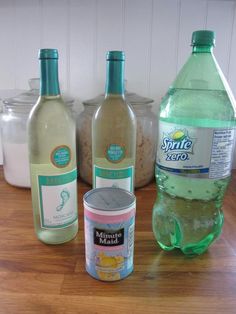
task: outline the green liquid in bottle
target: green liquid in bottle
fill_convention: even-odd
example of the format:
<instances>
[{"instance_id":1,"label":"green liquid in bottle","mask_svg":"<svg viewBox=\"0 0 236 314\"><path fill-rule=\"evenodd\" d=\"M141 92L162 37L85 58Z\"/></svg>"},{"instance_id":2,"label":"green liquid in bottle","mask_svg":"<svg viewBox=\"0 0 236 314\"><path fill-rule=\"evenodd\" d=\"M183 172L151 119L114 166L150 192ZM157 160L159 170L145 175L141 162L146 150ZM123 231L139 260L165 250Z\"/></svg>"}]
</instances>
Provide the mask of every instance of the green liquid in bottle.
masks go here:
<instances>
[{"instance_id":1,"label":"green liquid in bottle","mask_svg":"<svg viewBox=\"0 0 236 314\"><path fill-rule=\"evenodd\" d=\"M212 53L213 40L204 41L211 32L195 32L196 42L193 42L193 52L167 93L162 102L159 119L159 139L157 155L156 178L158 189L158 195L153 210L153 230L158 243L163 249L168 250L178 248L186 255L202 254L221 232L224 218L222 210L222 204L225 192L230 179L230 175L234 137L235 116L234 99L222 73Z\"/></svg>"}]
</instances>

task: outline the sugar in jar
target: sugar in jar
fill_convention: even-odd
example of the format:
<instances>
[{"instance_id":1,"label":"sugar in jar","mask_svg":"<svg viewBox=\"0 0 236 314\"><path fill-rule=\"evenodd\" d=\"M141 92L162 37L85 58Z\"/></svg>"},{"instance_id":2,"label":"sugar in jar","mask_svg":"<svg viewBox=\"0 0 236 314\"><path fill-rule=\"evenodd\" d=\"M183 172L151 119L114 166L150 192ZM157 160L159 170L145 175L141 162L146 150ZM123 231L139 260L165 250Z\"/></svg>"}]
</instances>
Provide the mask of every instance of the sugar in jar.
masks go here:
<instances>
[{"instance_id":1,"label":"sugar in jar","mask_svg":"<svg viewBox=\"0 0 236 314\"><path fill-rule=\"evenodd\" d=\"M3 168L5 180L10 184L15 186L29 188L30 186L29 162L28 155L27 132L27 123L29 114L32 108L35 104L39 96L39 78L34 78L29 80L30 90L24 92L14 97L5 99L3 102L3 110L1 120L1 134L3 157ZM68 98L65 102L72 108L73 104L73 100Z\"/></svg>"}]
</instances>

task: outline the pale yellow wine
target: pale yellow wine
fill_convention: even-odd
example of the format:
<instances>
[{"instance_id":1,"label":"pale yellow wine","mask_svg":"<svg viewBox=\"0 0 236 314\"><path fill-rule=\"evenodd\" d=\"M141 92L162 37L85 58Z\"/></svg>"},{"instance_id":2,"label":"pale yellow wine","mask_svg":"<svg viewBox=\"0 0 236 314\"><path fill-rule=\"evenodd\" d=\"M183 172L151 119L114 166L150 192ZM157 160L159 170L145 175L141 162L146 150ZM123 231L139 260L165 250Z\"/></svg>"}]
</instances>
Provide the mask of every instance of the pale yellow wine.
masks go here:
<instances>
[{"instance_id":1,"label":"pale yellow wine","mask_svg":"<svg viewBox=\"0 0 236 314\"><path fill-rule=\"evenodd\" d=\"M28 123L28 134L29 154L31 178L31 188L35 230L38 238L42 241L49 244L56 244L68 241L75 237L78 231L77 202L77 176L75 147L76 143L75 134L75 122L69 109L65 104L60 95L50 95L59 93L58 83L47 90L41 86L41 95L37 103L31 111ZM49 70L51 70L50 65L51 60L49 60ZM46 91L49 95L45 95Z\"/></svg>"},{"instance_id":2,"label":"pale yellow wine","mask_svg":"<svg viewBox=\"0 0 236 314\"><path fill-rule=\"evenodd\" d=\"M134 191L134 174L135 162L136 140L136 118L130 106L126 103L124 95L124 79L123 75L124 61L123 53L118 51L113 51L108 53L107 58L108 63L107 70L107 78L106 95L104 101L97 110L93 118L92 127L92 141L93 163L93 187L95 188L112 186L122 188L130 191Z\"/></svg>"}]
</instances>

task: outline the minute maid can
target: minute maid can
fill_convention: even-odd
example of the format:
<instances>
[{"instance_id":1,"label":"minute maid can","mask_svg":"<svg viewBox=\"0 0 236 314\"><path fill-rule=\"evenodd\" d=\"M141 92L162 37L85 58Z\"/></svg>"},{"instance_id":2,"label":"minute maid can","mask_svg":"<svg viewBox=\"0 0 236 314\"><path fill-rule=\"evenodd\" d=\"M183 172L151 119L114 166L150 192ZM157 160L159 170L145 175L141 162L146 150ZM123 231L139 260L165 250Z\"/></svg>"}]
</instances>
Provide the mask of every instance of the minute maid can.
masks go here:
<instances>
[{"instance_id":1,"label":"minute maid can","mask_svg":"<svg viewBox=\"0 0 236 314\"><path fill-rule=\"evenodd\" d=\"M127 277L133 270L134 235L135 223L136 201L134 194L123 189L111 187L92 189L84 195L85 237L86 271L94 278L104 281L116 281Z\"/></svg>"}]
</instances>

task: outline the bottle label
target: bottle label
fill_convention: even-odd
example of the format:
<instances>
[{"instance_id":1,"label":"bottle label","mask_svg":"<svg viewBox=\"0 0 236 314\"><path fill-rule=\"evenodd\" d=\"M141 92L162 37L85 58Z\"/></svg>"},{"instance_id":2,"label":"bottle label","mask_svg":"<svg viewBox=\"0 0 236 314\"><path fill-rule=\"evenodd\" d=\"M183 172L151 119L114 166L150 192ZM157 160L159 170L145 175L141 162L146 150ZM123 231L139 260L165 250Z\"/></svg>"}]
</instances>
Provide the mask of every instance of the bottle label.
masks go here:
<instances>
[{"instance_id":1,"label":"bottle label","mask_svg":"<svg viewBox=\"0 0 236 314\"><path fill-rule=\"evenodd\" d=\"M118 163L124 159L125 155L125 147L121 146L117 144L110 144L107 148L106 152L106 156L107 160L113 163Z\"/></svg>"},{"instance_id":2,"label":"bottle label","mask_svg":"<svg viewBox=\"0 0 236 314\"><path fill-rule=\"evenodd\" d=\"M38 175L38 179L40 210L41 227L46 229L57 228L63 228L67 227L77 220L78 216L77 211L77 170L75 169L72 171L64 174L56 175L51 175L47 176L43 175Z\"/></svg>"},{"instance_id":3,"label":"bottle label","mask_svg":"<svg viewBox=\"0 0 236 314\"><path fill-rule=\"evenodd\" d=\"M65 145L63 145L58 147L57 147L52 151L51 156L51 161L55 167L62 168L67 167L71 160L71 151L69 147Z\"/></svg>"},{"instance_id":4,"label":"bottle label","mask_svg":"<svg viewBox=\"0 0 236 314\"><path fill-rule=\"evenodd\" d=\"M164 122L160 121L158 146L157 151L157 166L161 169L177 175L188 176L199 178L207 178L218 179L226 177L230 175L233 157L234 135L234 128L207 128L193 127Z\"/></svg>"},{"instance_id":5,"label":"bottle label","mask_svg":"<svg viewBox=\"0 0 236 314\"><path fill-rule=\"evenodd\" d=\"M125 168L119 169L114 169L102 168L95 165L94 166L94 188L109 187L113 187L122 188L129 191L133 192L133 178L134 170L133 172L134 167L133 166Z\"/></svg>"}]
</instances>

